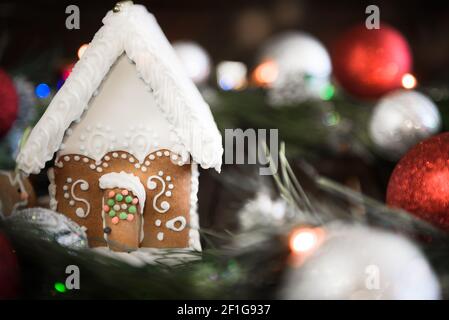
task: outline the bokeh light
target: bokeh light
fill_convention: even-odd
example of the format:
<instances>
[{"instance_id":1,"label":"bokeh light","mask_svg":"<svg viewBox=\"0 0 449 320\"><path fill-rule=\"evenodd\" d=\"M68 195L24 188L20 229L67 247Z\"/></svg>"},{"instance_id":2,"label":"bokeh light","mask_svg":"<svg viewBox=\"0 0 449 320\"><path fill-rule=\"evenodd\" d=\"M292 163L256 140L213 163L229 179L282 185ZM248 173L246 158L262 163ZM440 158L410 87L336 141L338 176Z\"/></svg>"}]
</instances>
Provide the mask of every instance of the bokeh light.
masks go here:
<instances>
[{"instance_id":1,"label":"bokeh light","mask_svg":"<svg viewBox=\"0 0 449 320\"><path fill-rule=\"evenodd\" d=\"M74 63L70 63L72 64L69 64L63 67L62 74L62 78L65 82L71 73L74 66Z\"/></svg>"},{"instance_id":2,"label":"bokeh light","mask_svg":"<svg viewBox=\"0 0 449 320\"><path fill-rule=\"evenodd\" d=\"M66 288L64 284L60 282L56 282L54 285L55 290L60 293L64 293L66 292Z\"/></svg>"},{"instance_id":3,"label":"bokeh light","mask_svg":"<svg viewBox=\"0 0 449 320\"><path fill-rule=\"evenodd\" d=\"M409 73L407 73L403 75L402 80L402 86L406 89L412 89L416 87L417 83L416 77Z\"/></svg>"},{"instance_id":4,"label":"bokeh light","mask_svg":"<svg viewBox=\"0 0 449 320\"><path fill-rule=\"evenodd\" d=\"M320 95L321 99L326 101L330 100L334 97L335 93L335 87L331 84L329 84L325 86L320 93Z\"/></svg>"},{"instance_id":5,"label":"bokeh light","mask_svg":"<svg viewBox=\"0 0 449 320\"><path fill-rule=\"evenodd\" d=\"M80 60L85 51L88 47L88 44L84 44L82 45L81 45L77 52L78 57Z\"/></svg>"},{"instance_id":6,"label":"bokeh light","mask_svg":"<svg viewBox=\"0 0 449 320\"><path fill-rule=\"evenodd\" d=\"M41 83L37 85L35 89L35 93L38 98L44 99L48 97L50 95L51 91L50 87L45 83Z\"/></svg>"},{"instance_id":7,"label":"bokeh light","mask_svg":"<svg viewBox=\"0 0 449 320\"><path fill-rule=\"evenodd\" d=\"M217 66L217 82L220 88L225 91L232 90L241 90L246 86L247 82L247 69L246 65L240 62L232 61L222 61Z\"/></svg>"},{"instance_id":8,"label":"bokeh light","mask_svg":"<svg viewBox=\"0 0 449 320\"><path fill-rule=\"evenodd\" d=\"M273 61L271 60L267 60L256 67L253 73L253 78L256 84L262 86L268 86L274 82L277 78L279 73L279 69L277 64Z\"/></svg>"},{"instance_id":9,"label":"bokeh light","mask_svg":"<svg viewBox=\"0 0 449 320\"><path fill-rule=\"evenodd\" d=\"M289 240L289 246L292 253L297 254L309 254L315 250L321 243L323 238L323 230L319 228L300 227L294 230L291 234Z\"/></svg>"}]
</instances>

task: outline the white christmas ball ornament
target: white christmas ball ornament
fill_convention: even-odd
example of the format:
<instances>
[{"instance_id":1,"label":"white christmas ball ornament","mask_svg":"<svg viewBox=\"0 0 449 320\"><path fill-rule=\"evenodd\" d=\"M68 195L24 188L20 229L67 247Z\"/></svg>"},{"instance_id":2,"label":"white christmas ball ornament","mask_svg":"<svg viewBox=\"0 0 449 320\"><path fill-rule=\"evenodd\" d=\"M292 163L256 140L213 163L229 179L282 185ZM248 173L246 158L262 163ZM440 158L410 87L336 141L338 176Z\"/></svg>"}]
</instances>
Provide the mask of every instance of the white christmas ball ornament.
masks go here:
<instances>
[{"instance_id":1,"label":"white christmas ball ornament","mask_svg":"<svg viewBox=\"0 0 449 320\"><path fill-rule=\"evenodd\" d=\"M321 42L312 36L306 33L295 31L290 31L278 35L270 39L263 47L258 57L258 62L272 61L277 65L278 71L276 79L270 83L270 99L275 105L282 104L298 103L310 98L318 98L329 83L332 70L331 60L328 52Z\"/></svg>"},{"instance_id":2,"label":"white christmas ball ornament","mask_svg":"<svg viewBox=\"0 0 449 320\"><path fill-rule=\"evenodd\" d=\"M259 56L259 62L270 60L275 61L279 67L281 71L292 70L304 73L313 76L321 78L329 77L332 71L332 67L330 57L326 49L321 42L307 33L295 31L289 31L275 36L267 41L262 50Z\"/></svg>"},{"instance_id":3,"label":"white christmas ball ornament","mask_svg":"<svg viewBox=\"0 0 449 320\"><path fill-rule=\"evenodd\" d=\"M393 160L398 159L411 147L417 143L439 131L441 124L441 118L437 107L428 97L416 91L398 90L384 96L374 108L369 124L370 136L373 142L380 151Z\"/></svg>"},{"instance_id":4,"label":"white christmas ball ornament","mask_svg":"<svg viewBox=\"0 0 449 320\"><path fill-rule=\"evenodd\" d=\"M316 252L306 260L304 264L298 267L292 267L287 271L284 287L280 294L282 299L369 299L440 299L440 289L439 282L425 258L417 247L410 241L402 236L384 231L363 226L337 224L326 228L326 240Z\"/></svg>"},{"instance_id":5,"label":"white christmas ball ornament","mask_svg":"<svg viewBox=\"0 0 449 320\"><path fill-rule=\"evenodd\" d=\"M190 41L180 41L172 43L173 47L185 70L187 74L192 80L196 84L200 84L206 81L210 75L211 67L211 63L210 58L207 52L198 44L194 42Z\"/></svg>"}]
</instances>

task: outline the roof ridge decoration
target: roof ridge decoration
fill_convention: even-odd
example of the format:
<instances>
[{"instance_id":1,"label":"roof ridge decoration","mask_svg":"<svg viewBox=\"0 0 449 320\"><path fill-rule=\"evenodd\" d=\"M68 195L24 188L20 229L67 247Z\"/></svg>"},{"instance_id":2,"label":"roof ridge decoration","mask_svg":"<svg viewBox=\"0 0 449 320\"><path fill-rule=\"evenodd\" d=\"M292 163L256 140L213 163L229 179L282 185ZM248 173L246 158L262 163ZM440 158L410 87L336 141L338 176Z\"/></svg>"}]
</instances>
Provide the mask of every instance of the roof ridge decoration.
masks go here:
<instances>
[{"instance_id":1,"label":"roof ridge decoration","mask_svg":"<svg viewBox=\"0 0 449 320\"><path fill-rule=\"evenodd\" d=\"M75 65L70 76L56 94L42 117L34 128L17 158L17 167L26 174L38 173L60 148L66 131L74 121L79 121L87 108L90 100L100 86L115 61L124 53L134 62L139 76L153 93L157 106L169 123L173 125L174 131L191 155L194 161L206 169L213 168L220 172L223 150L221 136L218 130L209 107L194 84L187 76L174 51L156 21L155 17L147 11L145 7L140 5L124 4L118 12L109 11L103 20L103 25L95 35L82 57Z\"/></svg>"}]
</instances>

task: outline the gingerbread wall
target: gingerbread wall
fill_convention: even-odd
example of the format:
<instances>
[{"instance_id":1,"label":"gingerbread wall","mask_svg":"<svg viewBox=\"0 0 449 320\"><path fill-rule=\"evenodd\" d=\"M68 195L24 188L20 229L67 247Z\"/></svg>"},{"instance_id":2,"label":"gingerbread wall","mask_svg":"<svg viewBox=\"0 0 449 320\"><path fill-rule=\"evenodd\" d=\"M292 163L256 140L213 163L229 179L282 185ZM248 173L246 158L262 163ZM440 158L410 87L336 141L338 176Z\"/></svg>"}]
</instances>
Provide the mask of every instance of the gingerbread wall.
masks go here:
<instances>
[{"instance_id":1,"label":"gingerbread wall","mask_svg":"<svg viewBox=\"0 0 449 320\"><path fill-rule=\"evenodd\" d=\"M75 154L68 154L60 157L55 161L53 195L57 202L56 210L66 215L80 225L86 227L90 247L108 246L104 236L102 213L102 199L104 192L99 186L99 178L106 173L123 171L138 176L146 191L146 199L143 216L143 229L144 237L140 247L167 248L185 248L189 246L190 203L191 181L191 165L180 162L178 155L166 150L159 150L147 155L142 163L138 162L135 157L125 151L116 151L107 153L99 162L88 157Z\"/></svg>"}]
</instances>

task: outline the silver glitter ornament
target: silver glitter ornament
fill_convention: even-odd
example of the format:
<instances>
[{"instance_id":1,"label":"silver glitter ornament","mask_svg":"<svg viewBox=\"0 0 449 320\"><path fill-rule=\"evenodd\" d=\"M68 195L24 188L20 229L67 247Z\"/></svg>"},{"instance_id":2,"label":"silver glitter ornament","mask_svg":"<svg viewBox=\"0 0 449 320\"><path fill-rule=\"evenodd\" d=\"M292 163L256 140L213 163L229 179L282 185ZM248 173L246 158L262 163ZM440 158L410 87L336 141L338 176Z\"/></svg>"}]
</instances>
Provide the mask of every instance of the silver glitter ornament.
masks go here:
<instances>
[{"instance_id":1,"label":"silver glitter ornament","mask_svg":"<svg viewBox=\"0 0 449 320\"><path fill-rule=\"evenodd\" d=\"M63 246L73 248L87 248L88 244L87 237L84 228L81 227L76 223L67 217L52 210L41 208L31 208L17 211L7 219L16 222L24 221L28 223L31 223L37 226L36 232L43 232L45 236L51 240L54 240Z\"/></svg>"},{"instance_id":2,"label":"silver glitter ornament","mask_svg":"<svg viewBox=\"0 0 449 320\"><path fill-rule=\"evenodd\" d=\"M428 97L423 94L416 91L410 91L401 89L388 94L379 101L372 113L369 125L369 130L371 139L377 148L388 158L392 160L397 160L414 145L438 132L441 126L441 117L437 107Z\"/></svg>"}]
</instances>

